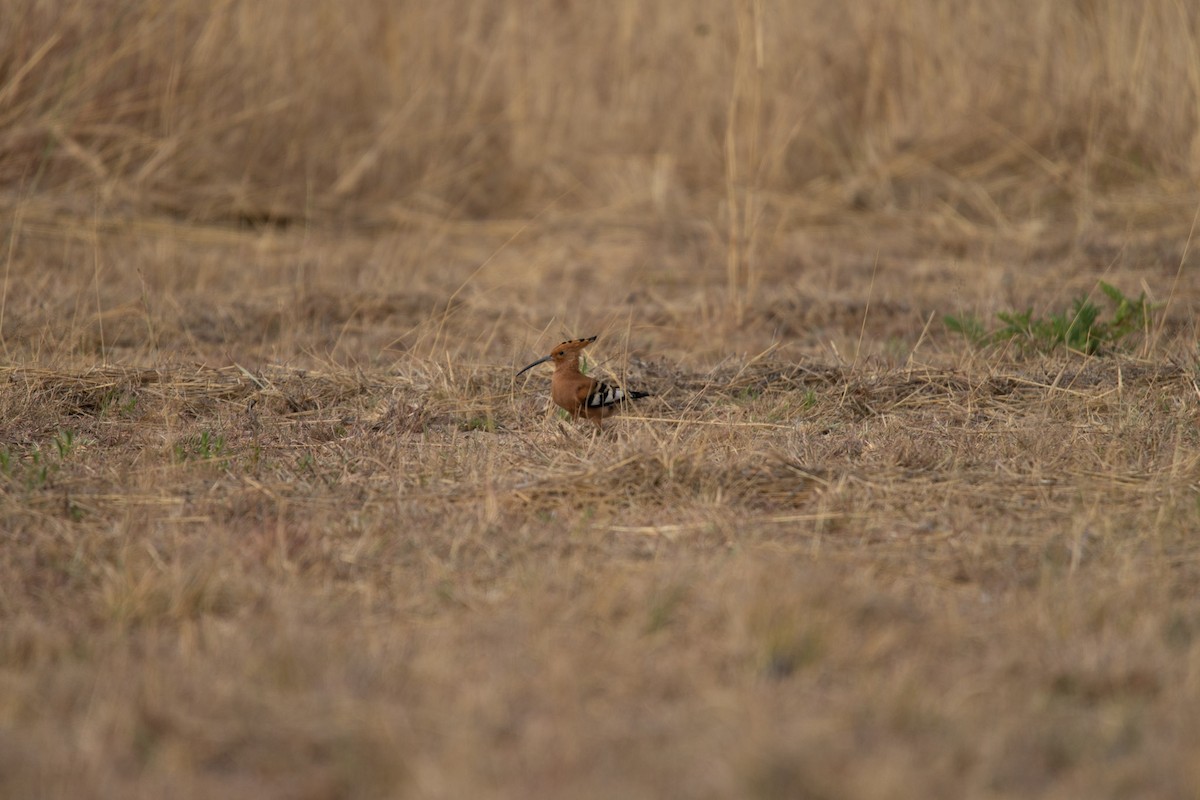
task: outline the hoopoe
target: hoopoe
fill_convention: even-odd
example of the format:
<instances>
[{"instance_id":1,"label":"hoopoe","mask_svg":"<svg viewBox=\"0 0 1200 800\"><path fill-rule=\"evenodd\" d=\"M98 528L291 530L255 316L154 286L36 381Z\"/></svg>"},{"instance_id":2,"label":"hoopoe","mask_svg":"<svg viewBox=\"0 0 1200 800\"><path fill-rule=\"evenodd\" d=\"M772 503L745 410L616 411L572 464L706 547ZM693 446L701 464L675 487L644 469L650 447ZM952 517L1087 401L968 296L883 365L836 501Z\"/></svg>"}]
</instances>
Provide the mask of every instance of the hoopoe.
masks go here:
<instances>
[{"instance_id":1,"label":"hoopoe","mask_svg":"<svg viewBox=\"0 0 1200 800\"><path fill-rule=\"evenodd\" d=\"M535 366L553 360L555 367L552 382L551 393L554 403L565 410L574 418L586 417L600 427L603 419L615 413L618 408L628 401L650 396L650 392L626 391L585 375L579 369L580 351L599 337L594 336L564 342L555 347L550 354L530 364L518 372L518 376Z\"/></svg>"}]
</instances>

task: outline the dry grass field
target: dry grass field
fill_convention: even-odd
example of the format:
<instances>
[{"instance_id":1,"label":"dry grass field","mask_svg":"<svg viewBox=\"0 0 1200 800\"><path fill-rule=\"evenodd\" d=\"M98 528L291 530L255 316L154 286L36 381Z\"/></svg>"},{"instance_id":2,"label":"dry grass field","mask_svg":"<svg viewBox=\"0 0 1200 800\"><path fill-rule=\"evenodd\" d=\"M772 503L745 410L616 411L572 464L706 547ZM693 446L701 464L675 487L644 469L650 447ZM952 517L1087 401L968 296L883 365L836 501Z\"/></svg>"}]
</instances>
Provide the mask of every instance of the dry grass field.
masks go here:
<instances>
[{"instance_id":1,"label":"dry grass field","mask_svg":"<svg viewBox=\"0 0 1200 800\"><path fill-rule=\"evenodd\" d=\"M0 796L16 798L1200 798L1200 445L1197 355L1200 9L1185 0L850 0L440 2L7 0L0 36ZM513 375L562 339L596 334L587 368L655 394L595 433L548 407L549 367ZM1034 323L1073 317L1083 296L1096 305L1108 340L1057 347ZM1105 285L1148 305L1120 331ZM992 332L1029 310L1025 336L964 337L952 321Z\"/></svg>"}]
</instances>

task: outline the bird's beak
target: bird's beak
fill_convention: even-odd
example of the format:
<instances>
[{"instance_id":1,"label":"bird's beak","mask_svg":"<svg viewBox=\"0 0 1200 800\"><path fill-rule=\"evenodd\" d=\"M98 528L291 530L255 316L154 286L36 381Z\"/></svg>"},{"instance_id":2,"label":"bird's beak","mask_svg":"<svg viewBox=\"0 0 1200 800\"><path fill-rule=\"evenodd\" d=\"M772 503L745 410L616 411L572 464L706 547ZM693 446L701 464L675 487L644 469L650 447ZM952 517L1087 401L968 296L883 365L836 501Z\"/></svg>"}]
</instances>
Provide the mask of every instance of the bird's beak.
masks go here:
<instances>
[{"instance_id":1,"label":"bird's beak","mask_svg":"<svg viewBox=\"0 0 1200 800\"><path fill-rule=\"evenodd\" d=\"M520 375L533 367L551 360L552 356L548 355L530 364L516 373L516 377Z\"/></svg>"}]
</instances>

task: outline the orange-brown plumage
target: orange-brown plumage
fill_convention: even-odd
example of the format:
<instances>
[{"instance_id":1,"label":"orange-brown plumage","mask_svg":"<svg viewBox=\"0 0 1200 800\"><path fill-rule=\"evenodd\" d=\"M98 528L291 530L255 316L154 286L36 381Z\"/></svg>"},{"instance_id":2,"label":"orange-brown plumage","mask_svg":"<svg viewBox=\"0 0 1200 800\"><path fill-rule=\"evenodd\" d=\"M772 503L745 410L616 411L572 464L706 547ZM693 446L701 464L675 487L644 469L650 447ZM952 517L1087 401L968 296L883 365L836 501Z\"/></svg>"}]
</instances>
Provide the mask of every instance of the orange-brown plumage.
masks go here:
<instances>
[{"instance_id":1,"label":"orange-brown plumage","mask_svg":"<svg viewBox=\"0 0 1200 800\"><path fill-rule=\"evenodd\" d=\"M579 359L582 349L596 340L597 336L561 342L546 356L528 365L517 373L519 375L539 364L552 360L555 366L551 387L551 395L555 404L567 411L574 418L585 417L600 427L603 419L615 413L618 407L629 401L648 396L648 392L626 391L585 375L579 370Z\"/></svg>"}]
</instances>

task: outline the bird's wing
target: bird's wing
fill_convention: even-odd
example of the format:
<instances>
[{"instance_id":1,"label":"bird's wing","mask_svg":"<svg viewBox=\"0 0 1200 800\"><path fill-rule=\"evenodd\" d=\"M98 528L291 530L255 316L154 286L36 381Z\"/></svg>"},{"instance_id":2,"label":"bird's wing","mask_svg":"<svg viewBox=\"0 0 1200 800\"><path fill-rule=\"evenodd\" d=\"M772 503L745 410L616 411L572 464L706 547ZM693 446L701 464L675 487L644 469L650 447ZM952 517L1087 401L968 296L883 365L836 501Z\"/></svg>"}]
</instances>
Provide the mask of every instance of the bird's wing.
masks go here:
<instances>
[{"instance_id":1,"label":"bird's wing","mask_svg":"<svg viewBox=\"0 0 1200 800\"><path fill-rule=\"evenodd\" d=\"M626 397L625 391L618 387L612 386L601 381L594 381L590 387L581 386L579 396L580 403L594 409L608 407L622 402Z\"/></svg>"}]
</instances>

